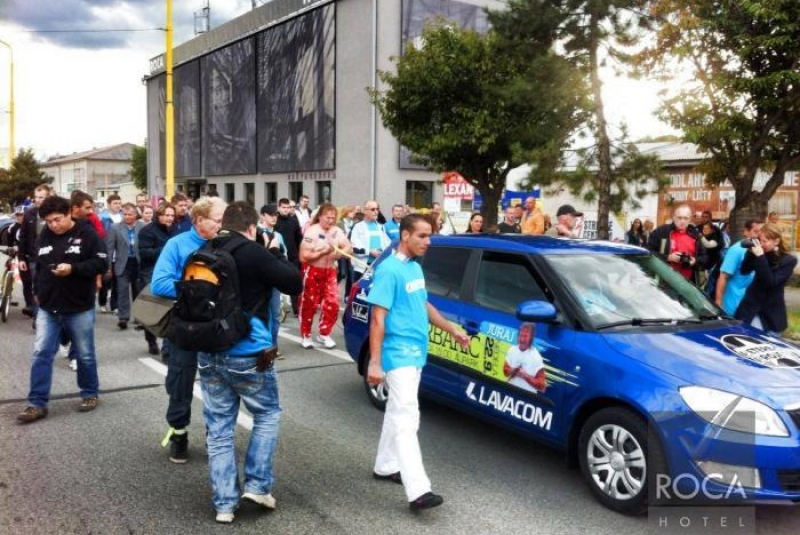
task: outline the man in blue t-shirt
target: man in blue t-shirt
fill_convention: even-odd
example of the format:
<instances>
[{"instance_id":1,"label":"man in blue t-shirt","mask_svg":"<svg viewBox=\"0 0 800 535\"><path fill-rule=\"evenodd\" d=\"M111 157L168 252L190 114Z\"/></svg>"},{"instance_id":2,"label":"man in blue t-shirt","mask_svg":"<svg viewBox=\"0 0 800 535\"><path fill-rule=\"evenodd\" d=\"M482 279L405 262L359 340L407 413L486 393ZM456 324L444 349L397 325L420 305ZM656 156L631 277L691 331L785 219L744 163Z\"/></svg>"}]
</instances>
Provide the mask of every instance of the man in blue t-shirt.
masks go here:
<instances>
[{"instance_id":1,"label":"man in blue t-shirt","mask_svg":"<svg viewBox=\"0 0 800 535\"><path fill-rule=\"evenodd\" d=\"M715 301L728 315L734 315L748 288L754 277L754 273L741 274L741 265L747 251L742 245L741 240L728 249L721 266L716 291ZM762 224L760 220L750 219L745 222L743 233L745 239L751 239L757 237Z\"/></svg>"},{"instance_id":2,"label":"man in blue t-shirt","mask_svg":"<svg viewBox=\"0 0 800 535\"><path fill-rule=\"evenodd\" d=\"M419 423L418 391L422 368L426 362L428 347L428 322L451 334L456 341L466 348L469 343L469 337L446 320L428 300L422 268L413 259L424 254L430 244L431 226L425 217L419 214L411 214L402 219L400 225L400 240L395 253L387 258L377 267L368 300L373 305L370 329L370 358L367 374L369 384L377 385L385 380L389 393L374 469L375 478L403 484L411 510L420 510L438 506L444 499L431 491L431 484L423 466L417 434Z\"/></svg>"}]
</instances>

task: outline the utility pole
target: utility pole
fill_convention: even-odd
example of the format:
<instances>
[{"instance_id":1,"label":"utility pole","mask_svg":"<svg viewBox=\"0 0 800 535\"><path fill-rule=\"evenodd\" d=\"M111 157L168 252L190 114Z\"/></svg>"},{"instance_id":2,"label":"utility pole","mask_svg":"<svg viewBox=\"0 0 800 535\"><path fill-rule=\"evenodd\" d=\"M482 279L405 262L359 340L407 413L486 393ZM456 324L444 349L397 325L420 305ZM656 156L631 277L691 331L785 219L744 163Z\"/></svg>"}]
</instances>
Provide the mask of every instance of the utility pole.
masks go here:
<instances>
[{"instance_id":1,"label":"utility pole","mask_svg":"<svg viewBox=\"0 0 800 535\"><path fill-rule=\"evenodd\" d=\"M166 52L165 56L166 78L165 112L165 198L168 199L172 197L175 192L174 173L175 162L174 151L174 119L173 96L173 42L172 7L172 0L166 0L167 21L166 24Z\"/></svg>"},{"instance_id":2,"label":"utility pole","mask_svg":"<svg viewBox=\"0 0 800 535\"><path fill-rule=\"evenodd\" d=\"M13 50L10 44L0 39L0 43L8 48L10 56L10 75L9 79L10 83L9 100L9 137L8 160L8 170L12 166L15 155L15 111L14 88L14 69Z\"/></svg>"}]
</instances>

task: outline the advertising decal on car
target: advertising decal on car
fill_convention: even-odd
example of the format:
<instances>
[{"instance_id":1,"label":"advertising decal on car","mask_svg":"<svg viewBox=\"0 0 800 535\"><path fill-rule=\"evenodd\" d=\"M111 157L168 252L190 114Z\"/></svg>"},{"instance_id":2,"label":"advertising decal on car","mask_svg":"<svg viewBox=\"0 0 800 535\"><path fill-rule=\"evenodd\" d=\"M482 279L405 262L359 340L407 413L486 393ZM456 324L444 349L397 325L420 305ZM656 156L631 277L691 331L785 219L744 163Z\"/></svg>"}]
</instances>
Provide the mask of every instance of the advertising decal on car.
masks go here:
<instances>
[{"instance_id":1,"label":"advertising decal on car","mask_svg":"<svg viewBox=\"0 0 800 535\"><path fill-rule=\"evenodd\" d=\"M484 321L480 327L480 331L471 335L468 348L463 348L446 332L432 325L429 326L429 354L470 369L484 376L538 395L543 395L547 389L559 384L565 384L578 387L577 376L552 366L546 355L548 348L541 340L535 340L535 323L523 323L519 329Z\"/></svg>"},{"instance_id":2,"label":"advertising decal on car","mask_svg":"<svg viewBox=\"0 0 800 535\"><path fill-rule=\"evenodd\" d=\"M479 386L476 390L476 383L471 381L468 385L465 393L467 397L480 404L491 407L499 412L506 413L515 418L534 425L549 431L552 423L553 412L549 410L546 410L525 401L487 387Z\"/></svg>"},{"instance_id":3,"label":"advertising decal on car","mask_svg":"<svg viewBox=\"0 0 800 535\"><path fill-rule=\"evenodd\" d=\"M731 334L720 337L719 341L724 347L738 356L752 362L772 368L795 368L800 367L800 351L793 347L775 338L767 336L758 337L738 334Z\"/></svg>"}]
</instances>

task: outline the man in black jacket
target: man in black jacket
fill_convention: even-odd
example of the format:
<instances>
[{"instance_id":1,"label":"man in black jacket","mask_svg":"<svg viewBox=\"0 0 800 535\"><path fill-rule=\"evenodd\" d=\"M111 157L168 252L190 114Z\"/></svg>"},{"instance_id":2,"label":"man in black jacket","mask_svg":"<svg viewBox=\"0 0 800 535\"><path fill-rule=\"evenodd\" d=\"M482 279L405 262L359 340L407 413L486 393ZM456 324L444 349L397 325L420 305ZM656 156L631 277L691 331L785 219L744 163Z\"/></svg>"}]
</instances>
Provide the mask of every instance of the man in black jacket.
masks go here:
<instances>
[{"instance_id":1,"label":"man in black jacket","mask_svg":"<svg viewBox=\"0 0 800 535\"><path fill-rule=\"evenodd\" d=\"M242 310L255 311L250 319L251 331L230 349L217 352L198 352L198 366L203 396L204 415L206 422L208 455L212 491L217 523L231 523L241 498L270 509L275 509L275 499L271 494L274 482L273 459L278 436L278 425L281 410L278 397L277 375L274 369L275 345L269 324L268 302L274 287L286 294L298 294L302 287L301 278L295 267L282 257L277 239L268 244L269 250L255 243L257 233L258 213L248 202L237 201L226 207L222 221L223 229L212 242L218 248L229 242L238 275ZM244 485L241 493L234 445L235 427L241 401L253 416L253 427L244 464Z\"/></svg>"},{"instance_id":2,"label":"man in black jacket","mask_svg":"<svg viewBox=\"0 0 800 535\"><path fill-rule=\"evenodd\" d=\"M35 187L32 205L25 210L19 235L18 252L18 265L23 286L23 294L25 302L25 306L22 311L25 316L34 317L36 310L36 305L33 295L33 280L35 276L33 269L36 258L36 241L44 225L38 211L39 207L46 198L52 195L52 188L45 183Z\"/></svg>"},{"instance_id":3,"label":"man in black jacket","mask_svg":"<svg viewBox=\"0 0 800 535\"><path fill-rule=\"evenodd\" d=\"M62 331L66 331L78 352L77 380L82 401L78 411L87 412L97 408L99 387L94 341L96 276L104 271L106 266L105 250L96 232L87 226L76 223L71 216L70 201L61 197L54 196L44 199L37 211L46 224L39 237L36 256L34 288L39 307L36 319L37 335L32 356L30 386L28 405L17 417L17 422L25 424L47 417L54 358L61 338Z\"/></svg>"},{"instance_id":4,"label":"man in black jacket","mask_svg":"<svg viewBox=\"0 0 800 535\"><path fill-rule=\"evenodd\" d=\"M275 229L283 238L286 247L288 260L297 268L299 273L300 268L299 255L299 247L303 237L302 230L297 218L290 211L290 207L291 201L287 198L281 198L278 204L279 214ZM298 305L298 295L291 295L292 308L295 316L297 315Z\"/></svg>"}]
</instances>

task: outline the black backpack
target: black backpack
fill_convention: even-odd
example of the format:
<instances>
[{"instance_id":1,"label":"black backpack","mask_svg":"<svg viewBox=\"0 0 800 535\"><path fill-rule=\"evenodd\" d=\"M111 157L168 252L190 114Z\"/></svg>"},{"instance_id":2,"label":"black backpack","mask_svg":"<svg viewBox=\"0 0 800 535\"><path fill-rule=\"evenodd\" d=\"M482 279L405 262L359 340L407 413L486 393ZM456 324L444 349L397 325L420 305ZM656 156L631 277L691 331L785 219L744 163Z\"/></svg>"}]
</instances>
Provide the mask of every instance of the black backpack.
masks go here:
<instances>
[{"instance_id":1,"label":"black backpack","mask_svg":"<svg viewBox=\"0 0 800 535\"><path fill-rule=\"evenodd\" d=\"M169 329L169 339L179 347L188 350L212 353L226 351L248 335L251 329L250 320L256 310L266 302L262 298L251 311L243 311L241 301L241 292L236 264L231 254L240 247L247 244L247 240L236 241L230 238L209 240L204 246L190 255L185 264L181 281L176 283L177 294Z\"/></svg>"}]
</instances>

